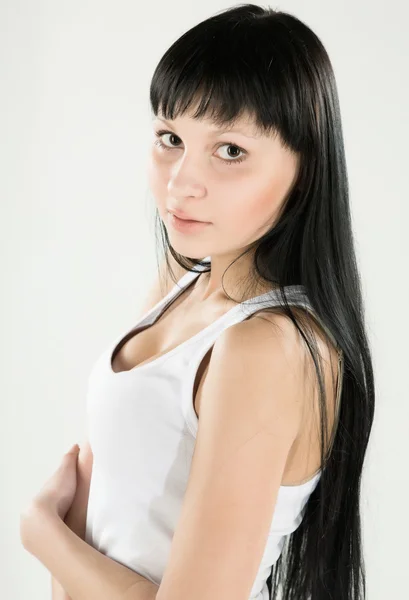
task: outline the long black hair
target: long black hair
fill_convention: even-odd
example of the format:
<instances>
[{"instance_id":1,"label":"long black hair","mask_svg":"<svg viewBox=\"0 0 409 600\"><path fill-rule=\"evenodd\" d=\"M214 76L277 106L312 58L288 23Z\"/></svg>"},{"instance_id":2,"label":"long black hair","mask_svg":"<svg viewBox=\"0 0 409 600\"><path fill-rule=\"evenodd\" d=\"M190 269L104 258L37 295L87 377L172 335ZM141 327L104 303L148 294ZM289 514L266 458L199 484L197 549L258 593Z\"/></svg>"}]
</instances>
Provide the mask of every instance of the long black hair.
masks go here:
<instances>
[{"instance_id":1,"label":"long black hair","mask_svg":"<svg viewBox=\"0 0 409 600\"><path fill-rule=\"evenodd\" d=\"M189 30L173 43L158 63L151 80L150 99L152 112L173 120L198 102L194 118L210 117L217 125L231 124L243 114L251 114L262 132L279 134L285 146L300 157L298 177L283 205L280 215L270 230L253 244L252 273L267 282L278 284L283 298L282 309L302 333L314 362L319 385L321 424L321 476L307 503L301 524L286 540L281 555L274 565L267 582L271 598L287 600L359 600L366 598L365 569L361 535L360 490L363 465L374 416L375 397L372 359L365 328L361 283L355 253L349 202L349 189L338 96L333 69L323 44L313 31L294 15L252 4L241 4L219 12ZM331 450L327 455L324 448L326 401L320 356L297 316L285 302L285 286L302 285L307 290L309 301L324 327L336 342L343 365L339 413ZM189 271L197 265L206 266L204 260L180 255L171 246L166 230L156 210L157 223L168 268L172 272L168 254Z\"/></svg>"}]
</instances>

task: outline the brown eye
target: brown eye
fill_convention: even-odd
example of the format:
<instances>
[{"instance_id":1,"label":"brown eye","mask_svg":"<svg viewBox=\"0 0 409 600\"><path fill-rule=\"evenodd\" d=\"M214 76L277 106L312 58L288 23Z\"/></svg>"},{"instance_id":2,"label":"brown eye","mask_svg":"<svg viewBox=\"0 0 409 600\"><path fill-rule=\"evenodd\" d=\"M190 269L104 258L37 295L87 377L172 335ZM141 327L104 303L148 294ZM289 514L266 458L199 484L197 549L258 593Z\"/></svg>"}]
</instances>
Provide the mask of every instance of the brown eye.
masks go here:
<instances>
[{"instance_id":1,"label":"brown eye","mask_svg":"<svg viewBox=\"0 0 409 600\"><path fill-rule=\"evenodd\" d=\"M162 131L155 132L155 137L156 135L157 139L154 143L160 148L166 150L170 150L177 149L178 146L174 145L173 144L175 140L180 140L180 138L173 133L169 131L165 131L161 130ZM162 140L164 135L169 135L171 139L171 144L169 147L168 145L163 143Z\"/></svg>"},{"instance_id":2,"label":"brown eye","mask_svg":"<svg viewBox=\"0 0 409 600\"><path fill-rule=\"evenodd\" d=\"M246 151L235 144L231 142L228 142L219 147L223 148L222 147L232 148L234 149L233 153L233 157L231 157L231 160L226 159L222 158L221 160L229 165L242 162L242 161L246 159L244 157L247 153ZM243 156L237 158L237 154L239 154L240 152ZM228 152L228 155L231 156L230 152Z\"/></svg>"},{"instance_id":3,"label":"brown eye","mask_svg":"<svg viewBox=\"0 0 409 600\"><path fill-rule=\"evenodd\" d=\"M181 139L171 131L160 130L160 131L154 133L158 139L154 142L157 146L164 150L169 151L180 148L179 146L174 144ZM224 163L229 165L233 164L237 164L245 160L245 156L247 155L247 151L232 142L227 142L218 147L220 148L226 147L228 148L233 148L233 156L229 153L230 159L220 158ZM171 145L164 144L162 140L164 135L168 135L170 136L169 140ZM242 156L237 157L241 152Z\"/></svg>"}]
</instances>

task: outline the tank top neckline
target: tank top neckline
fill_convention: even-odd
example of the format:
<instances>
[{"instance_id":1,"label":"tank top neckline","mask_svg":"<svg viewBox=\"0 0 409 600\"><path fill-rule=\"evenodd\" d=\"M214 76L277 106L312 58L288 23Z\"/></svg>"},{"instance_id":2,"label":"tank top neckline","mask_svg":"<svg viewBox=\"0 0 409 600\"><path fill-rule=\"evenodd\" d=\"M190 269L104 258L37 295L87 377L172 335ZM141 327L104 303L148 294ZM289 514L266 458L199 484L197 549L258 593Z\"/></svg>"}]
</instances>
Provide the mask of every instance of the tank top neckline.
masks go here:
<instances>
[{"instance_id":1,"label":"tank top neckline","mask_svg":"<svg viewBox=\"0 0 409 600\"><path fill-rule=\"evenodd\" d=\"M127 377L137 373L157 366L177 353L183 350L189 345L199 340L208 333L218 326L225 320L231 319L245 305L261 304L264 299L271 298L271 294L276 294L278 290L274 289L241 302L231 308L204 328L191 337L176 346L172 349L145 363L126 370L115 372L112 367L112 361L114 352L121 342L126 343L133 335L137 335L136 330L148 322L151 316L155 316L149 326L154 325L164 313L169 306L192 285L200 275L203 269L199 268L199 271L193 270L187 272L168 293L155 305L144 314L130 330L128 329L119 336L116 337L113 343L109 345L107 352L107 365L109 373L111 377ZM287 291L302 292L305 288L301 285L292 285L284 287Z\"/></svg>"},{"instance_id":2,"label":"tank top neckline","mask_svg":"<svg viewBox=\"0 0 409 600\"><path fill-rule=\"evenodd\" d=\"M133 332L150 320L148 319L153 315L153 320L148 326L153 326L171 304L175 300L198 278L202 271L199 266L199 271L193 270L186 273L169 292L144 314L130 330L128 329L119 336L116 337L113 343L109 345L106 359L108 374L111 378L116 378L120 381L122 377L134 376L141 372L157 366L192 343L195 342L218 325L224 320L236 314L243 304L261 304L264 299L271 298L271 294L275 294L277 290L272 290L239 303L231 308L218 318L196 334L167 352L150 361L127 370L115 372L112 367L112 357L115 350L121 341L132 336ZM318 469L309 479L299 484L293 485L280 485L280 493L291 493L301 491L315 484L315 482L321 475L322 470ZM305 293L305 288L301 285L293 285L289 286L284 286L286 290Z\"/></svg>"}]
</instances>

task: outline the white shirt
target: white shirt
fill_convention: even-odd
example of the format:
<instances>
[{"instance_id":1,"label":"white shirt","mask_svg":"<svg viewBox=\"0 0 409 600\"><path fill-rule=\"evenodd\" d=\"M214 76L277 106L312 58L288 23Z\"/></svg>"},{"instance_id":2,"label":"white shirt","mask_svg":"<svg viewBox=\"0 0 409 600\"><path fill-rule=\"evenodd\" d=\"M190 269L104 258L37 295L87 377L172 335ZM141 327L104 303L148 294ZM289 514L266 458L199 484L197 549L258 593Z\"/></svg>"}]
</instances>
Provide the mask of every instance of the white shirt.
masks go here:
<instances>
[{"instance_id":1,"label":"white shirt","mask_svg":"<svg viewBox=\"0 0 409 600\"><path fill-rule=\"evenodd\" d=\"M188 480L198 427L198 421L193 404L193 389L196 373L201 361L221 332L263 307L267 298L269 307L274 303L274 290L238 304L207 327L175 348L151 361L127 371L114 372L111 365L112 352L130 330L123 333L112 342L94 364L89 377L87 396L88 434L94 458L86 525L86 541L101 552L159 585L168 561L171 546ZM304 515L304 506L322 474L319 470L309 481L297 486L280 486L264 554L249 597L253 600L268 600L267 580L272 566L280 556L285 537L298 527ZM158 319L170 301L174 300L195 279L202 268L198 265L197 272L187 272L166 296L142 317L133 328L132 332L152 324ZM312 310L302 286L288 286L287 290L290 304L301 305Z\"/></svg>"}]
</instances>

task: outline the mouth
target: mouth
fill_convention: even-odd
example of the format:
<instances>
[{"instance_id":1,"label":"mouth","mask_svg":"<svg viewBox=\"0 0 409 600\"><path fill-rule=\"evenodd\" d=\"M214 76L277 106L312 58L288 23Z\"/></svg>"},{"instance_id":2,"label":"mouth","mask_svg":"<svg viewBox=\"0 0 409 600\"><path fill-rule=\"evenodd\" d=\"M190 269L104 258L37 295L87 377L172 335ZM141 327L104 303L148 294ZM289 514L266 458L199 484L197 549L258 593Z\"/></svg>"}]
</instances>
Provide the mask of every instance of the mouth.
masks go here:
<instances>
[{"instance_id":1,"label":"mouth","mask_svg":"<svg viewBox=\"0 0 409 600\"><path fill-rule=\"evenodd\" d=\"M173 213L168 210L169 218L169 222L172 227L176 230L182 233L189 233L198 232L208 228L206 227L212 223L201 221L193 220L189 220L180 218Z\"/></svg>"},{"instance_id":2,"label":"mouth","mask_svg":"<svg viewBox=\"0 0 409 600\"><path fill-rule=\"evenodd\" d=\"M181 213L174 211L169 211L168 210L169 214L173 215L176 219L184 221L190 223L204 223L206 224L210 223L205 221L194 219L192 219L181 214Z\"/></svg>"}]
</instances>

